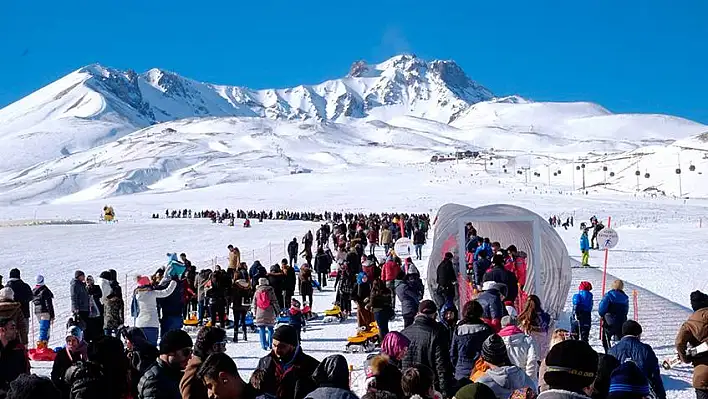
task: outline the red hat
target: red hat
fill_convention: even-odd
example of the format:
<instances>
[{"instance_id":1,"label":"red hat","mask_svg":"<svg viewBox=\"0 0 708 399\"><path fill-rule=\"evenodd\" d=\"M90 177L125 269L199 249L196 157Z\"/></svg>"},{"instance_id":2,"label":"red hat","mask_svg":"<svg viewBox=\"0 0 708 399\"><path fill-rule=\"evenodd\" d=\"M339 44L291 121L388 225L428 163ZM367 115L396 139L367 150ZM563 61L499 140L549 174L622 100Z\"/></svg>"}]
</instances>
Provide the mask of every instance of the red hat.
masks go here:
<instances>
[{"instance_id":1,"label":"red hat","mask_svg":"<svg viewBox=\"0 0 708 399\"><path fill-rule=\"evenodd\" d=\"M579 286L579 290L590 291L593 289L592 285L591 283L587 281L582 281Z\"/></svg>"}]
</instances>

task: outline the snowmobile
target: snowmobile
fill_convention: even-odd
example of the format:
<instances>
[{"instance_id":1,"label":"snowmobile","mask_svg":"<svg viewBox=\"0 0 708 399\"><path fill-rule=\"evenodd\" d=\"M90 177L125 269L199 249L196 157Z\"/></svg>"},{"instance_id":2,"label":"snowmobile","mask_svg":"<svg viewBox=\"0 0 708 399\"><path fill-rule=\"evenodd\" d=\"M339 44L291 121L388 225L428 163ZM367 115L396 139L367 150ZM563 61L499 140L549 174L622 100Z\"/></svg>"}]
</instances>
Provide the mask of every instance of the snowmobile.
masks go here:
<instances>
[{"instance_id":1,"label":"snowmobile","mask_svg":"<svg viewBox=\"0 0 708 399\"><path fill-rule=\"evenodd\" d=\"M347 343L345 347L345 353L366 352L372 352L376 347L379 342L379 329L375 322L371 322L368 329L364 326L359 328L356 335L347 338Z\"/></svg>"},{"instance_id":2,"label":"snowmobile","mask_svg":"<svg viewBox=\"0 0 708 399\"><path fill-rule=\"evenodd\" d=\"M337 321L342 322L346 320L346 317L342 311L339 305L335 304L332 309L324 310L324 316L323 323L331 323Z\"/></svg>"}]
</instances>

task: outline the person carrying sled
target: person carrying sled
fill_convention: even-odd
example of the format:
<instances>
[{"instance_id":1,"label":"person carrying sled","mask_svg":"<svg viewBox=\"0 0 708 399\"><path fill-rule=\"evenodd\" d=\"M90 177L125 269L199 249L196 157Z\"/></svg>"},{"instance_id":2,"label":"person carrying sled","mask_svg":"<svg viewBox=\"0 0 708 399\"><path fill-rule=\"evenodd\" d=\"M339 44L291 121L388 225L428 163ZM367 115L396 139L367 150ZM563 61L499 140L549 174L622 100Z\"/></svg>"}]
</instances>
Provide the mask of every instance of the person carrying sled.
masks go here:
<instances>
[{"instance_id":1,"label":"person carrying sled","mask_svg":"<svg viewBox=\"0 0 708 399\"><path fill-rule=\"evenodd\" d=\"M629 297L623 292L624 284L622 280L615 280L612 286L612 290L608 291L600 302L598 312L604 323L603 328L603 347L607 352L614 342L619 341L622 337L622 325L626 322L629 309Z\"/></svg>"},{"instance_id":2,"label":"person carrying sled","mask_svg":"<svg viewBox=\"0 0 708 399\"><path fill-rule=\"evenodd\" d=\"M693 355L688 353L688 347L696 348L708 342L708 296L700 291L695 291L690 294L691 306L694 312L680 328L676 337L675 344L679 359L685 363L690 363L694 366L692 385L695 390L698 399L708 399L708 353L704 352Z\"/></svg>"},{"instance_id":3,"label":"person carrying sled","mask_svg":"<svg viewBox=\"0 0 708 399\"><path fill-rule=\"evenodd\" d=\"M33 290L33 300L35 315L39 323L39 339L37 343L37 349L43 349L48 347L48 342L50 338L50 327L55 318L55 313L53 303L54 294L45 284L43 275L38 275L36 279L36 284Z\"/></svg>"},{"instance_id":4,"label":"person carrying sled","mask_svg":"<svg viewBox=\"0 0 708 399\"><path fill-rule=\"evenodd\" d=\"M571 317L571 336L577 339L588 343L589 339L589 335L592 323L593 295L591 291L593 287L591 283L587 281L582 281L579 286L578 291L572 298L573 310Z\"/></svg>"},{"instance_id":5,"label":"person carrying sled","mask_svg":"<svg viewBox=\"0 0 708 399\"><path fill-rule=\"evenodd\" d=\"M582 253L581 266L589 266L589 256L590 244L588 238L588 229L584 229L581 235L580 240L580 249Z\"/></svg>"}]
</instances>

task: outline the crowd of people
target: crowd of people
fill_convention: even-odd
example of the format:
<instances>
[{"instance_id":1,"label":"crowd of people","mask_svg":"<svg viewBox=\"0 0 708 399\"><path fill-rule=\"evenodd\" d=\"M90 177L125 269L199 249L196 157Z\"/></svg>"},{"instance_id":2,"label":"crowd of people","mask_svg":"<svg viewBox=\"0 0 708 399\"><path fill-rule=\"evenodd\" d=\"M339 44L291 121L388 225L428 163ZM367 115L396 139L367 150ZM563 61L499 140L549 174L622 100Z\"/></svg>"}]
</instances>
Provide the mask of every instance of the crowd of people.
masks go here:
<instances>
[{"instance_id":1,"label":"crowd of people","mask_svg":"<svg viewBox=\"0 0 708 399\"><path fill-rule=\"evenodd\" d=\"M245 399L356 399L350 383L350 365L342 355L332 355L320 361L307 354L301 343L314 287L326 287L330 271L335 270L336 305L347 318L355 302L358 331L365 331L375 324L379 330L378 352L366 358L365 399L511 398L572 399L576 398L613 399L666 398L657 357L651 347L641 341L642 325L628 318L628 299L618 279L600 303L599 313L603 321L605 353L598 354L588 343L593 307L591 283L582 282L572 302L571 331L557 329L537 296L524 294L527 256L513 245L506 246L479 236L471 224L467 230L467 280L475 289L475 297L457 308L455 301L458 279L448 252L437 270L434 300L423 300L424 286L412 256L403 260L382 237L396 225L397 236L425 237L420 218L394 215L361 215L348 222L328 224L288 244L288 258L266 270L258 260L248 269L237 247L230 245L228 267L197 271L185 254L168 254L168 263L151 276L138 276L130 307L136 327L124 328L123 295L114 270L106 270L95 279L77 270L70 286L72 318L66 327L65 347L56 353L50 380L29 374L27 329L31 302L41 331L38 347L47 345L54 317L53 294L38 275L33 289L21 279L20 271L14 268L4 289L0 290L0 398L97 398L169 399L188 398ZM690 351L708 340L708 296L698 291L690 294L694 313L680 330L675 343L682 361L695 364L693 383L698 399L708 398L708 361L705 354ZM234 320L232 340L247 339L246 316L250 311L265 354L247 382L243 379L234 360L225 354L228 337L226 319ZM405 327L400 331L388 331L398 299ZM181 327L194 314L199 330L194 341ZM385 257L379 263L376 247L383 246ZM281 315L288 315L288 322L275 328ZM294 296L298 290L302 303Z\"/></svg>"}]
</instances>

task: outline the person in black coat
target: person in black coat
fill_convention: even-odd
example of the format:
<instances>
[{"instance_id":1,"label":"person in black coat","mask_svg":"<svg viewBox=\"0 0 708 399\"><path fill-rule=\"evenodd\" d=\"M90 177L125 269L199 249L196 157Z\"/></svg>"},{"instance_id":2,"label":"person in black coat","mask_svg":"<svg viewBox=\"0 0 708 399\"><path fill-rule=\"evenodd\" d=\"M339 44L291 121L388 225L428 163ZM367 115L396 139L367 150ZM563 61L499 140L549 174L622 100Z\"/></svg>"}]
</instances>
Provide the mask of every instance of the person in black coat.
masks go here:
<instances>
[{"instance_id":1,"label":"person in black coat","mask_svg":"<svg viewBox=\"0 0 708 399\"><path fill-rule=\"evenodd\" d=\"M119 330L120 334L126 345L126 355L129 365L128 375L131 386L131 398L138 398L138 384L145 371L155 363L159 354L158 349L148 342L144 334L140 328L130 327Z\"/></svg>"},{"instance_id":2,"label":"person in black coat","mask_svg":"<svg viewBox=\"0 0 708 399\"><path fill-rule=\"evenodd\" d=\"M284 309L284 294L283 296L285 285L285 275L279 266L276 264L271 267L268 277L269 284L273 289L275 293L280 309Z\"/></svg>"},{"instance_id":3,"label":"person in black coat","mask_svg":"<svg viewBox=\"0 0 708 399\"><path fill-rule=\"evenodd\" d=\"M212 318L211 325L215 327L218 323L222 329L225 328L226 312L227 300L226 302L227 292L227 283L225 285L224 272L220 270L213 273L211 279L211 288L206 292L206 296L209 298L210 304L210 314Z\"/></svg>"},{"instance_id":4,"label":"person in black coat","mask_svg":"<svg viewBox=\"0 0 708 399\"><path fill-rule=\"evenodd\" d=\"M10 318L0 318L0 358L2 361L0 368L0 394L6 393L9 388L11 382L16 379L19 375L30 373L30 365L25 346L20 342L16 326L16 322Z\"/></svg>"},{"instance_id":5,"label":"person in black coat","mask_svg":"<svg viewBox=\"0 0 708 399\"><path fill-rule=\"evenodd\" d=\"M286 258L281 261L281 268L284 275L284 305L289 305L291 300L294 295L297 282L297 278L296 273L292 265L288 265Z\"/></svg>"},{"instance_id":6,"label":"person in black coat","mask_svg":"<svg viewBox=\"0 0 708 399\"><path fill-rule=\"evenodd\" d=\"M457 274L455 271L453 263L453 253L447 252L444 257L443 261L438 265L436 276L437 288L434 297L437 304L440 307L455 297L455 288L457 280Z\"/></svg>"},{"instance_id":7,"label":"person in black coat","mask_svg":"<svg viewBox=\"0 0 708 399\"><path fill-rule=\"evenodd\" d=\"M505 302L510 302L513 304L518 296L518 281L514 273L509 271L504 268L504 259L503 255L494 255L492 261L493 266L491 270L483 275L483 282L487 282L491 281L502 284L506 286Z\"/></svg>"},{"instance_id":8,"label":"person in black coat","mask_svg":"<svg viewBox=\"0 0 708 399\"><path fill-rule=\"evenodd\" d=\"M160 346L159 350L160 354L156 362L149 368L144 373L138 385L138 399L183 399L179 387L183 374L182 370L186 368L192 353L193 342L190 336L184 330L172 330L165 335L160 342Z\"/></svg>"},{"instance_id":9,"label":"person in black coat","mask_svg":"<svg viewBox=\"0 0 708 399\"><path fill-rule=\"evenodd\" d=\"M293 240L288 244L287 249L289 260L290 265L295 265L297 262L297 257L298 253L299 245L297 241L297 238L293 238Z\"/></svg>"},{"instance_id":10,"label":"person in black coat","mask_svg":"<svg viewBox=\"0 0 708 399\"><path fill-rule=\"evenodd\" d=\"M34 298L31 287L21 279L20 269L14 268L9 272L9 279L5 285L13 290L14 294L14 301L21 303L21 309L25 319L29 319L31 316L29 304Z\"/></svg>"},{"instance_id":11,"label":"person in black coat","mask_svg":"<svg viewBox=\"0 0 708 399\"><path fill-rule=\"evenodd\" d=\"M251 306L251 302L253 294L250 284L248 283L247 276L244 276L247 278L239 278L234 284L231 291L231 295L234 317L234 331L233 342L238 342L238 331L240 325L243 332L243 340L247 342L247 336L246 315Z\"/></svg>"},{"instance_id":12,"label":"person in black coat","mask_svg":"<svg viewBox=\"0 0 708 399\"><path fill-rule=\"evenodd\" d=\"M418 305L423 298L424 290L422 281L418 274L408 274L402 276L402 279L395 280L395 292L401 305L401 310L404 321L404 329L413 323L418 310Z\"/></svg>"},{"instance_id":13,"label":"person in black coat","mask_svg":"<svg viewBox=\"0 0 708 399\"><path fill-rule=\"evenodd\" d=\"M425 300L420 303L418 313L412 325L400 332L410 340L408 350L402 360L402 369L404 370L417 364L421 364L430 368L435 374L435 389L447 397L454 397L453 371L450 356L450 343L447 329L434 319L438 311L436 304L430 300Z\"/></svg>"},{"instance_id":14,"label":"person in black coat","mask_svg":"<svg viewBox=\"0 0 708 399\"><path fill-rule=\"evenodd\" d=\"M323 248L318 248L314 262L314 269L317 274L317 279L322 287L327 287L327 279L331 270L332 260L331 255L325 252Z\"/></svg>"},{"instance_id":15,"label":"person in black coat","mask_svg":"<svg viewBox=\"0 0 708 399\"><path fill-rule=\"evenodd\" d=\"M57 353L52 367L51 376L51 380L61 393L61 399L69 399L69 394L70 386L66 378L66 371L72 366L80 361L87 361L87 347L83 339L83 333L80 328L76 326L72 326L67 333L66 340L66 347Z\"/></svg>"},{"instance_id":16,"label":"person in black coat","mask_svg":"<svg viewBox=\"0 0 708 399\"><path fill-rule=\"evenodd\" d=\"M260 387L264 392L275 396L279 399L302 399L317 387L311 377L319 365L319 361L304 353L302 347L298 345L297 334L296 330L287 324L276 328L273 337L273 350L266 356L261 358L254 373L261 375L264 380L273 381L266 386Z\"/></svg>"}]
</instances>

